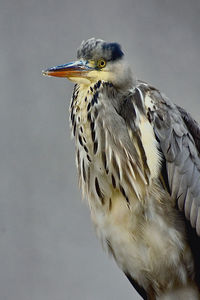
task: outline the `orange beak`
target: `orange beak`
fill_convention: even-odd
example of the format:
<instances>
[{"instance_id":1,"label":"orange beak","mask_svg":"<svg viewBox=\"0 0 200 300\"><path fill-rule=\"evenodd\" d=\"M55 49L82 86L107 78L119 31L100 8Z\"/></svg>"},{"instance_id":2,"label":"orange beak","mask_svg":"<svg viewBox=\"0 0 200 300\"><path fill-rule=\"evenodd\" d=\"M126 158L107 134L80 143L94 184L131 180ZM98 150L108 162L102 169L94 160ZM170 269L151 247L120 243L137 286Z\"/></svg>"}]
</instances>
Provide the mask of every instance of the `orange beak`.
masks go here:
<instances>
[{"instance_id":1,"label":"orange beak","mask_svg":"<svg viewBox=\"0 0 200 300\"><path fill-rule=\"evenodd\" d=\"M77 61L51 68L50 68L42 72L42 74L46 76L63 77L67 78L78 77L86 77L89 71L94 70L93 68L89 67L85 61Z\"/></svg>"}]
</instances>

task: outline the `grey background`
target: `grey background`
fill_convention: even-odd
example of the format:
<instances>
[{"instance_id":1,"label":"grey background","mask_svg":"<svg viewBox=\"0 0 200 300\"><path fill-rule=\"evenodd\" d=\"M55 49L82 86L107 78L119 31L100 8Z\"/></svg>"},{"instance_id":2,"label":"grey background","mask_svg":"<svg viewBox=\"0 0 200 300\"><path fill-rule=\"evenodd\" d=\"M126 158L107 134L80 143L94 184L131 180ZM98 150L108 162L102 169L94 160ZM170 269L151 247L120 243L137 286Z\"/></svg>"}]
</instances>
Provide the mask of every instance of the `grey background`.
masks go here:
<instances>
[{"instance_id":1,"label":"grey background","mask_svg":"<svg viewBox=\"0 0 200 300\"><path fill-rule=\"evenodd\" d=\"M82 40L94 36L110 41L117 41L121 43L128 59L137 77L145 80L158 87L177 103L185 107L199 122L200 48L200 0L194 0L98 0L55 0L0 0L0 146L1 152L0 195L0 300L66 300L139 299L122 273L102 250L92 227L87 206L82 203L78 188L74 160L74 146L70 139L70 133L68 123L68 107L73 84L64 79L46 78L40 75L42 69L70 61L76 57L76 49Z\"/></svg>"}]
</instances>

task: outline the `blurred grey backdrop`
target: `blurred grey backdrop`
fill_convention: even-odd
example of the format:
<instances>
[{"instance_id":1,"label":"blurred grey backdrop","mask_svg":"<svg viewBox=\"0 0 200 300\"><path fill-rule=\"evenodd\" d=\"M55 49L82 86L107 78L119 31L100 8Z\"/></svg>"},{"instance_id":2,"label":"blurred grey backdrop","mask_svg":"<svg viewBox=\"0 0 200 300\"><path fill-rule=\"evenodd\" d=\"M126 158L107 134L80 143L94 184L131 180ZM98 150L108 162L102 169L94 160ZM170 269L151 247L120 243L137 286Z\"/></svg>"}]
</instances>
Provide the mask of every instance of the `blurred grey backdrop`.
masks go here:
<instances>
[{"instance_id":1,"label":"blurred grey backdrop","mask_svg":"<svg viewBox=\"0 0 200 300\"><path fill-rule=\"evenodd\" d=\"M100 242L96 238L91 222L87 206L81 202L81 196L78 189L74 159L74 146L70 138L70 132L68 124L68 108L73 84L64 79L45 78L41 74L42 69L70 61L76 57L76 49L82 40L93 36L121 43L133 70L138 77L158 87L174 101L189 110L199 122L200 101L199 97L200 75L200 0L194 0L76 0L0 0L0 7L0 146L1 162L0 187L0 300L65 300L140 299L112 259L108 258L101 248Z\"/></svg>"}]
</instances>

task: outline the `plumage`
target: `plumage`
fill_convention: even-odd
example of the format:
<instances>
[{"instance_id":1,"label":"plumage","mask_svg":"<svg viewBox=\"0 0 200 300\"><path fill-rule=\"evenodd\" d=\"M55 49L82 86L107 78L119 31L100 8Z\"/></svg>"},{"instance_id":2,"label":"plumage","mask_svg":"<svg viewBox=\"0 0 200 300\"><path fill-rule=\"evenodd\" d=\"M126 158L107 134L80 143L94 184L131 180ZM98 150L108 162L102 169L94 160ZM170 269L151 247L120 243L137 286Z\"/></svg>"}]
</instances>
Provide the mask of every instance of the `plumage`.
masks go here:
<instances>
[{"instance_id":1,"label":"plumage","mask_svg":"<svg viewBox=\"0 0 200 300\"><path fill-rule=\"evenodd\" d=\"M195 300L200 299L200 261L199 257L200 245L200 141L200 127L185 110L175 105L158 90L144 82L134 79L120 46L116 43L108 43L93 38L82 43L78 50L77 56L79 61L45 71L45 75L67 77L76 83L73 93L70 108L70 121L76 145L76 160L79 177L79 183L83 196L87 198L96 232L102 243L112 255L119 266L143 299L158 300L188 299Z\"/></svg>"}]
</instances>

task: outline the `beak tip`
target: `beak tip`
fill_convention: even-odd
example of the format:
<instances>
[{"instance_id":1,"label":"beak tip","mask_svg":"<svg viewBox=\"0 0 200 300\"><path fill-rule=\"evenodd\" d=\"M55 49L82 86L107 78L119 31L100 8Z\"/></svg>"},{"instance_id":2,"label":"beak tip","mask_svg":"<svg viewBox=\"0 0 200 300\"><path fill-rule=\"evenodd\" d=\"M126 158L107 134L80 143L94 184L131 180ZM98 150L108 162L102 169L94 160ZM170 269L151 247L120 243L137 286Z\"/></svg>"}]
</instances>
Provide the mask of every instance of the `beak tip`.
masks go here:
<instances>
[{"instance_id":1,"label":"beak tip","mask_svg":"<svg viewBox=\"0 0 200 300\"><path fill-rule=\"evenodd\" d=\"M45 76L50 76L48 74L48 70L42 70L42 75Z\"/></svg>"}]
</instances>

